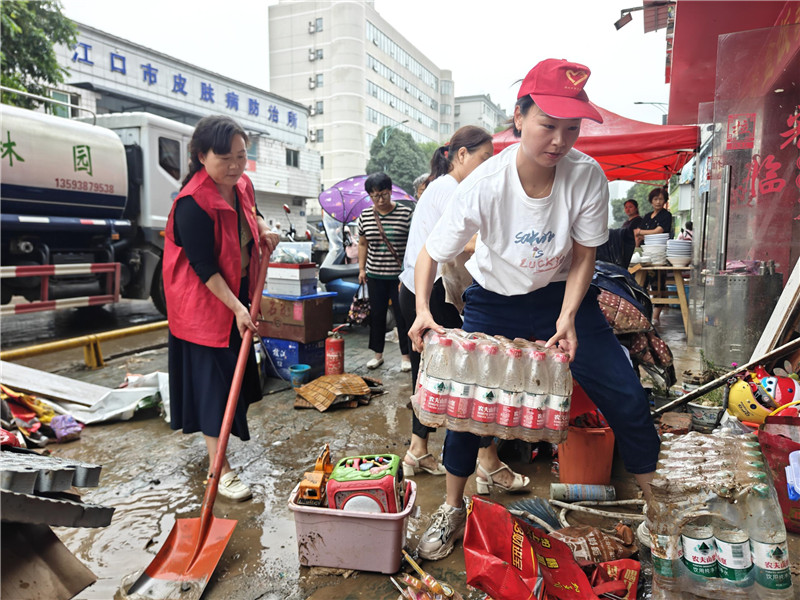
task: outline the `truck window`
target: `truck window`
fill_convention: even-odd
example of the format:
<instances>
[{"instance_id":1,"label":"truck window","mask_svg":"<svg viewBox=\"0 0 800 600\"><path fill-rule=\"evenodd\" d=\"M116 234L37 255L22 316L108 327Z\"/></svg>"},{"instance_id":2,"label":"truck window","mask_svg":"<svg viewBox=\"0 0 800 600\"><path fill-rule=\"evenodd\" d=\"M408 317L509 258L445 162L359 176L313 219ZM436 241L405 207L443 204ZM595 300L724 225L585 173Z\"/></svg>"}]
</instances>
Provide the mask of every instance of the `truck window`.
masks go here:
<instances>
[{"instance_id":1,"label":"truck window","mask_svg":"<svg viewBox=\"0 0 800 600\"><path fill-rule=\"evenodd\" d=\"M163 137L158 137L159 153L159 165L172 177L177 181L180 177L180 143L176 140Z\"/></svg>"}]
</instances>

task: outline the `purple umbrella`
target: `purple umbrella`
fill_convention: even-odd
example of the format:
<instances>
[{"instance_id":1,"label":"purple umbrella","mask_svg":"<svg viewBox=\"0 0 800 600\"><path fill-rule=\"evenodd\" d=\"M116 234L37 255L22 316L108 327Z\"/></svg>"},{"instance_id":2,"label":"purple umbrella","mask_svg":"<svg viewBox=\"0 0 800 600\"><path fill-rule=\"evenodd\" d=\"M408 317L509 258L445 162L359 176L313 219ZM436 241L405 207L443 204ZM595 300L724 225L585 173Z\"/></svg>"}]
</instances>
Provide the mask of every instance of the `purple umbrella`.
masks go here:
<instances>
[{"instance_id":1,"label":"purple umbrella","mask_svg":"<svg viewBox=\"0 0 800 600\"><path fill-rule=\"evenodd\" d=\"M364 185L368 175L359 175L339 182L319 194L320 205L325 212L338 221L345 224L356 220L363 210L373 205L372 201L365 190ZM392 200L414 202L414 198L397 185L392 185Z\"/></svg>"}]
</instances>

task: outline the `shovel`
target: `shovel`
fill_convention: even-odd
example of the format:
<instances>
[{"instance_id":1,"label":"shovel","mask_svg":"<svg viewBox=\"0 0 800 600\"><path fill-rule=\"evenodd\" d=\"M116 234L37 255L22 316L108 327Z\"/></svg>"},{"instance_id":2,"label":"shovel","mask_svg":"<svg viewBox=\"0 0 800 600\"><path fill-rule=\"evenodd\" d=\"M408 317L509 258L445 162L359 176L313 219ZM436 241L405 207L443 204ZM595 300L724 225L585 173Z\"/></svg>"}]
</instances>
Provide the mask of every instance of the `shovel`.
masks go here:
<instances>
[{"instance_id":1,"label":"shovel","mask_svg":"<svg viewBox=\"0 0 800 600\"><path fill-rule=\"evenodd\" d=\"M220 475L252 340L253 334L249 329L244 333L220 431L217 450L211 474L208 480L199 518L177 519L164 545L142 574L127 591L128 596L166 600L199 600L209 579L217 565L237 524L237 520L217 518L213 514L213 508L218 489ZM253 322L257 322L268 263L269 255L262 251L256 289L252 301L250 314Z\"/></svg>"}]
</instances>

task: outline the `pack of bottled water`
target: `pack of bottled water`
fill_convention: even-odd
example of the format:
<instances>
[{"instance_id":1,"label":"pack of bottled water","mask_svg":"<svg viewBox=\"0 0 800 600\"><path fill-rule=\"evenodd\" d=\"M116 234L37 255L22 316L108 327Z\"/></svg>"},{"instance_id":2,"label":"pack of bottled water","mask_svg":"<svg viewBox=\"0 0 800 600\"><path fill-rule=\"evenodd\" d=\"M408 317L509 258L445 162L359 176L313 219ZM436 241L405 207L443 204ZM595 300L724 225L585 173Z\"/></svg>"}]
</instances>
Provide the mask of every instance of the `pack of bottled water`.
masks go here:
<instances>
[{"instance_id":1,"label":"pack of bottled water","mask_svg":"<svg viewBox=\"0 0 800 600\"><path fill-rule=\"evenodd\" d=\"M554 348L546 349L539 344L523 339L510 339L478 333L467 333L459 329L449 329L442 335L429 330L424 337L424 348L413 403L422 424L500 438L559 443L566 439L572 390L572 379L569 367L569 356Z\"/></svg>"},{"instance_id":2,"label":"pack of bottled water","mask_svg":"<svg viewBox=\"0 0 800 600\"><path fill-rule=\"evenodd\" d=\"M653 500L647 505L647 521L651 537L653 564L653 600L682 600L686 598L784 600L793 599L786 531L776 493L755 435L709 435L693 432L683 436L667 435L663 437L656 473L652 484Z\"/></svg>"}]
</instances>

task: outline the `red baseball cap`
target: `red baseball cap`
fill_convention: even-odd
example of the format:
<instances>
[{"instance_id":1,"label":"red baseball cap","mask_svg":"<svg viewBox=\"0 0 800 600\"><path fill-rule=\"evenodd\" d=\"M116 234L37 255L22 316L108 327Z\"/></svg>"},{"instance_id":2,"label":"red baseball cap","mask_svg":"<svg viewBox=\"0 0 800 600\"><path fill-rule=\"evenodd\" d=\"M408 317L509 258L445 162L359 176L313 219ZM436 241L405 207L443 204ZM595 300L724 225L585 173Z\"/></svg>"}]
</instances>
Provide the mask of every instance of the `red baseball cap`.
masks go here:
<instances>
[{"instance_id":1,"label":"red baseball cap","mask_svg":"<svg viewBox=\"0 0 800 600\"><path fill-rule=\"evenodd\" d=\"M589 67L561 59L545 59L532 68L523 81L518 92L518 99L529 95L540 109L551 117L563 119L586 118L602 124L602 116L589 101L587 94L583 89L591 73Z\"/></svg>"}]
</instances>

